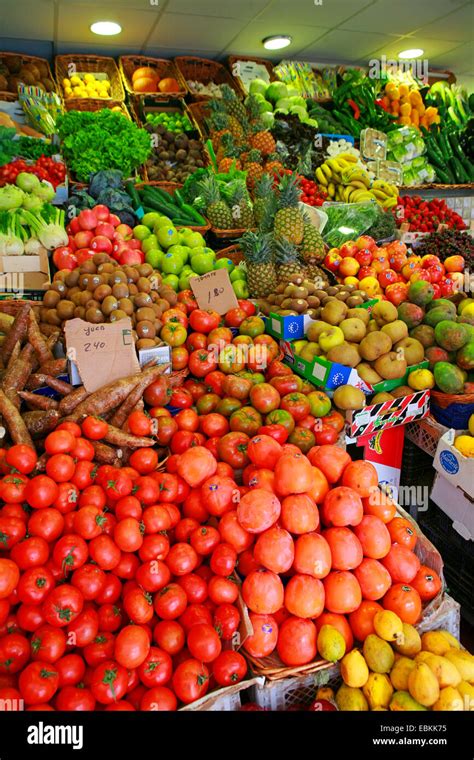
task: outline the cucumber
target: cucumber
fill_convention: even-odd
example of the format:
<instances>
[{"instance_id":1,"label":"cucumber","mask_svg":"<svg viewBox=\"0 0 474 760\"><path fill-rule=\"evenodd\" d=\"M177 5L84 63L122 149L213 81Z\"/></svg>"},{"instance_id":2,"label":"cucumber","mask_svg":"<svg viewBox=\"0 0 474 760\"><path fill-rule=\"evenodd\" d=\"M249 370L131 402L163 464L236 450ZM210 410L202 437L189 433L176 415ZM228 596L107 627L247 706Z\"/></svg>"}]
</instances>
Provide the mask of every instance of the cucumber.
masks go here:
<instances>
[{"instance_id":1,"label":"cucumber","mask_svg":"<svg viewBox=\"0 0 474 760\"><path fill-rule=\"evenodd\" d=\"M125 182L125 189L129 196L132 202L132 207L136 210L142 205L141 202L140 197L136 188L132 181Z\"/></svg>"}]
</instances>

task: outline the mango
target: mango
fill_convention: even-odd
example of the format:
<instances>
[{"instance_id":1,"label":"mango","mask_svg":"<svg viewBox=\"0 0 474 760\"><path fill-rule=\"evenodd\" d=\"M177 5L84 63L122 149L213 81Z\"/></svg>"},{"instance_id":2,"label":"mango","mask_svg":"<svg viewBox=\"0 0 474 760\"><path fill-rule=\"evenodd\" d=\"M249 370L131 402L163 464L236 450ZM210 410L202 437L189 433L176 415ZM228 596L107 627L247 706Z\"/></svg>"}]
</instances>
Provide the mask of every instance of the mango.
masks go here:
<instances>
[{"instance_id":1,"label":"mango","mask_svg":"<svg viewBox=\"0 0 474 760\"><path fill-rule=\"evenodd\" d=\"M390 645L378 636L374 634L369 634L366 638L363 645L363 655L370 670L379 673L389 673L394 663L394 653Z\"/></svg>"},{"instance_id":2,"label":"mango","mask_svg":"<svg viewBox=\"0 0 474 760\"><path fill-rule=\"evenodd\" d=\"M369 707L366 699L361 689L350 687L344 684L342 684L336 694L336 703L340 711L368 711Z\"/></svg>"},{"instance_id":3,"label":"mango","mask_svg":"<svg viewBox=\"0 0 474 760\"><path fill-rule=\"evenodd\" d=\"M451 686L452 687L456 687L462 681L461 676L455 665L446 658L438 655L431 654L426 658L426 663L430 668L437 679L441 689Z\"/></svg>"},{"instance_id":4,"label":"mango","mask_svg":"<svg viewBox=\"0 0 474 760\"><path fill-rule=\"evenodd\" d=\"M415 667L410 673L408 679L408 689L411 696L419 703L426 707L430 707L438 700L440 691L437 679L429 667L425 662L416 662Z\"/></svg>"},{"instance_id":5,"label":"mango","mask_svg":"<svg viewBox=\"0 0 474 760\"><path fill-rule=\"evenodd\" d=\"M474 684L474 658L471 654L464 650L460 650L452 648L444 655L451 663L455 665L461 676L462 680L466 681L471 684Z\"/></svg>"},{"instance_id":6,"label":"mango","mask_svg":"<svg viewBox=\"0 0 474 760\"><path fill-rule=\"evenodd\" d=\"M425 711L428 709L419 703L406 691L402 690L394 693L389 706L390 711Z\"/></svg>"},{"instance_id":7,"label":"mango","mask_svg":"<svg viewBox=\"0 0 474 760\"><path fill-rule=\"evenodd\" d=\"M396 652L408 657L413 657L421 650L422 646L420 634L412 624L403 623L402 629L403 637L399 637L399 639L392 644Z\"/></svg>"},{"instance_id":8,"label":"mango","mask_svg":"<svg viewBox=\"0 0 474 760\"><path fill-rule=\"evenodd\" d=\"M407 657L400 656L394 664L390 672L390 680L395 690L400 691L406 691L408 688L408 678L410 673L416 665L415 661Z\"/></svg>"},{"instance_id":9,"label":"mango","mask_svg":"<svg viewBox=\"0 0 474 760\"><path fill-rule=\"evenodd\" d=\"M429 658L432 653L424 650L420 651L415 657L415 662L426 662Z\"/></svg>"},{"instance_id":10,"label":"mango","mask_svg":"<svg viewBox=\"0 0 474 760\"><path fill-rule=\"evenodd\" d=\"M331 687L326 686L318 688L315 699L319 700L323 699L329 701L334 700L335 696L334 691Z\"/></svg>"},{"instance_id":11,"label":"mango","mask_svg":"<svg viewBox=\"0 0 474 760\"><path fill-rule=\"evenodd\" d=\"M377 612L373 620L374 628L377 635L387 642L396 641L403 637L403 623L396 613L389 610L382 610L384 611Z\"/></svg>"},{"instance_id":12,"label":"mango","mask_svg":"<svg viewBox=\"0 0 474 760\"><path fill-rule=\"evenodd\" d=\"M345 651L345 641L342 635L334 626L328 625L323 625L318 633L317 642L317 648L322 658L331 662L335 662L343 658Z\"/></svg>"},{"instance_id":13,"label":"mango","mask_svg":"<svg viewBox=\"0 0 474 760\"><path fill-rule=\"evenodd\" d=\"M372 707L372 711L388 711L388 708L383 707L379 706L377 706L373 708Z\"/></svg>"},{"instance_id":14,"label":"mango","mask_svg":"<svg viewBox=\"0 0 474 760\"><path fill-rule=\"evenodd\" d=\"M442 634L447 640L452 648L461 649L461 645L458 639L448 631L444 629L438 629L438 631L437 632Z\"/></svg>"},{"instance_id":15,"label":"mango","mask_svg":"<svg viewBox=\"0 0 474 760\"><path fill-rule=\"evenodd\" d=\"M421 637L422 649L431 653L442 656L450 649L451 645L444 634L440 631L430 631L423 633Z\"/></svg>"},{"instance_id":16,"label":"mango","mask_svg":"<svg viewBox=\"0 0 474 760\"><path fill-rule=\"evenodd\" d=\"M474 686L465 681L461 681L458 685L457 688L463 699L465 711L474 711Z\"/></svg>"},{"instance_id":17,"label":"mango","mask_svg":"<svg viewBox=\"0 0 474 760\"><path fill-rule=\"evenodd\" d=\"M369 676L369 670L366 662L359 649L354 649L346 655L345 655L341 662L341 675L345 684L348 686L355 688L360 688L364 686Z\"/></svg>"},{"instance_id":18,"label":"mango","mask_svg":"<svg viewBox=\"0 0 474 760\"><path fill-rule=\"evenodd\" d=\"M464 711L464 702L462 697L458 690L452 686L448 686L441 689L439 697L432 707L433 711Z\"/></svg>"},{"instance_id":19,"label":"mango","mask_svg":"<svg viewBox=\"0 0 474 760\"><path fill-rule=\"evenodd\" d=\"M368 702L369 706L372 710L376 707L388 707L394 691L390 680L386 674L374 673L370 673L369 677L362 690L364 695Z\"/></svg>"}]
</instances>

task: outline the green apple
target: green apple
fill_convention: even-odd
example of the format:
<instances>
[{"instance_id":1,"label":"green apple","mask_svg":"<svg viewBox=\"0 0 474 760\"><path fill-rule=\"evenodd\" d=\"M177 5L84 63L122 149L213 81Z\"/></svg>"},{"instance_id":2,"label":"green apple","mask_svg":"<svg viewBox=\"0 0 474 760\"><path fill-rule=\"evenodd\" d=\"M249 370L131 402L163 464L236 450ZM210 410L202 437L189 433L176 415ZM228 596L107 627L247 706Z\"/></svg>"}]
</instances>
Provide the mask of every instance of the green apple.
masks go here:
<instances>
[{"instance_id":1,"label":"green apple","mask_svg":"<svg viewBox=\"0 0 474 760\"><path fill-rule=\"evenodd\" d=\"M145 255L145 261L151 265L155 269L161 269L161 264L163 256L165 255L163 251L153 248L147 251Z\"/></svg>"},{"instance_id":2,"label":"green apple","mask_svg":"<svg viewBox=\"0 0 474 760\"><path fill-rule=\"evenodd\" d=\"M320 347L325 354L332 348L344 343L345 338L342 329L337 326L331 326L326 330L320 333L318 341Z\"/></svg>"},{"instance_id":3,"label":"green apple","mask_svg":"<svg viewBox=\"0 0 474 760\"><path fill-rule=\"evenodd\" d=\"M184 270L180 273L179 282L179 290L186 290L190 288L190 280L198 276L192 271L188 271L184 272Z\"/></svg>"},{"instance_id":4,"label":"green apple","mask_svg":"<svg viewBox=\"0 0 474 760\"><path fill-rule=\"evenodd\" d=\"M230 274L230 278L231 282L234 282L238 280L246 280L246 275L243 269L239 267L235 267L231 273Z\"/></svg>"},{"instance_id":5,"label":"green apple","mask_svg":"<svg viewBox=\"0 0 474 760\"><path fill-rule=\"evenodd\" d=\"M141 246L144 253L151 249L160 249L157 238L155 234L150 234L144 241L143 239Z\"/></svg>"},{"instance_id":6,"label":"green apple","mask_svg":"<svg viewBox=\"0 0 474 760\"><path fill-rule=\"evenodd\" d=\"M160 221L161 215L157 212L147 212L143 217L141 221L142 225L146 225L149 229L153 229L155 225Z\"/></svg>"},{"instance_id":7,"label":"green apple","mask_svg":"<svg viewBox=\"0 0 474 760\"><path fill-rule=\"evenodd\" d=\"M164 274L171 274L176 275L180 274L183 268L184 263L180 255L176 253L171 253L167 252L167 253L163 255L161 262L161 269Z\"/></svg>"},{"instance_id":8,"label":"green apple","mask_svg":"<svg viewBox=\"0 0 474 760\"><path fill-rule=\"evenodd\" d=\"M231 273L235 267L235 266L231 259L222 258L217 260L216 261L214 265L214 269L227 269L228 272Z\"/></svg>"},{"instance_id":9,"label":"green apple","mask_svg":"<svg viewBox=\"0 0 474 760\"><path fill-rule=\"evenodd\" d=\"M141 241L150 236L151 232L150 228L147 226L142 224L138 224L133 228L133 232L134 238Z\"/></svg>"},{"instance_id":10,"label":"green apple","mask_svg":"<svg viewBox=\"0 0 474 760\"><path fill-rule=\"evenodd\" d=\"M212 255L214 259L216 258L216 254L214 250L212 248L208 247L204 247L203 251L204 253Z\"/></svg>"},{"instance_id":11,"label":"green apple","mask_svg":"<svg viewBox=\"0 0 474 760\"><path fill-rule=\"evenodd\" d=\"M184 264L188 261L190 249L186 246L181 245L177 244L169 247L167 250L168 253L176 253L180 255Z\"/></svg>"},{"instance_id":12,"label":"green apple","mask_svg":"<svg viewBox=\"0 0 474 760\"><path fill-rule=\"evenodd\" d=\"M160 245L167 249L172 245L177 244L178 240L178 234L174 226L169 224L166 226L160 227L156 233L157 238Z\"/></svg>"},{"instance_id":13,"label":"green apple","mask_svg":"<svg viewBox=\"0 0 474 760\"><path fill-rule=\"evenodd\" d=\"M246 281L240 279L232 282L232 287L238 299L247 299L249 296L249 290Z\"/></svg>"},{"instance_id":14,"label":"green apple","mask_svg":"<svg viewBox=\"0 0 474 760\"><path fill-rule=\"evenodd\" d=\"M205 246L205 242L204 238L200 233L191 231L190 234L187 234L186 243L190 248L203 247Z\"/></svg>"},{"instance_id":15,"label":"green apple","mask_svg":"<svg viewBox=\"0 0 474 760\"><path fill-rule=\"evenodd\" d=\"M214 266L214 258L208 254L203 253L192 256L191 261L191 265L194 272L199 275L202 275L213 270Z\"/></svg>"},{"instance_id":16,"label":"green apple","mask_svg":"<svg viewBox=\"0 0 474 760\"><path fill-rule=\"evenodd\" d=\"M169 285L172 289L177 291L179 286L179 278L174 274L168 274L162 279L162 283Z\"/></svg>"},{"instance_id":17,"label":"green apple","mask_svg":"<svg viewBox=\"0 0 474 760\"><path fill-rule=\"evenodd\" d=\"M168 217L161 215L159 215L159 217L155 223L154 226L154 232L156 233L158 229L162 228L163 227L167 227L172 226L172 222L171 221Z\"/></svg>"}]
</instances>

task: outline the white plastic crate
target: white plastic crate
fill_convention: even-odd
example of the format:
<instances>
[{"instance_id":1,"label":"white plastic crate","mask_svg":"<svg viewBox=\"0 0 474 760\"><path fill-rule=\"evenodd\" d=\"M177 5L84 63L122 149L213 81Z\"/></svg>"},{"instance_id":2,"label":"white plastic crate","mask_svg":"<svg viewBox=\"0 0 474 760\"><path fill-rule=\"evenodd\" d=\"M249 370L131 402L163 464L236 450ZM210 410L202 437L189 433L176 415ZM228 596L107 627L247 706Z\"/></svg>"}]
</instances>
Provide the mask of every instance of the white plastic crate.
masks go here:
<instances>
[{"instance_id":1,"label":"white plastic crate","mask_svg":"<svg viewBox=\"0 0 474 760\"><path fill-rule=\"evenodd\" d=\"M337 687L340 677L340 666L336 664L327 668L311 673L286 679L267 681L263 685L257 684L249 688L249 698L259 706L272 711L286 711L290 707L300 704L308 705L315 699L317 690L323 686Z\"/></svg>"},{"instance_id":2,"label":"white plastic crate","mask_svg":"<svg viewBox=\"0 0 474 760\"><path fill-rule=\"evenodd\" d=\"M182 708L181 711L226 711L228 712L240 710L242 704L241 699L241 693L248 690L250 693L250 688L262 680L258 678L250 678L237 684L222 688L207 694L200 699Z\"/></svg>"}]
</instances>

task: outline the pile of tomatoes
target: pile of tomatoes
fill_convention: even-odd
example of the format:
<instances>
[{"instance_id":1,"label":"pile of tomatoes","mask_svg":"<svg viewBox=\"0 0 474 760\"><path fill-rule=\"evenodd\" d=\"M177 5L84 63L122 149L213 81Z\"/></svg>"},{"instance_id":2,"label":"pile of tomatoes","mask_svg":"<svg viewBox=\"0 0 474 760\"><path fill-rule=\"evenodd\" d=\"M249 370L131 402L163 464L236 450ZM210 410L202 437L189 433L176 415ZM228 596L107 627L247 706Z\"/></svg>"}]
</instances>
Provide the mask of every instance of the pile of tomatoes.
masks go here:
<instances>
[{"instance_id":1,"label":"pile of tomatoes","mask_svg":"<svg viewBox=\"0 0 474 760\"><path fill-rule=\"evenodd\" d=\"M300 201L311 206L322 206L324 202L328 200L327 194L313 181L301 176L300 179L300 189L301 187Z\"/></svg>"},{"instance_id":2,"label":"pile of tomatoes","mask_svg":"<svg viewBox=\"0 0 474 760\"><path fill-rule=\"evenodd\" d=\"M14 184L19 173L25 172L34 174L41 180L45 180L51 183L55 189L59 185L64 183L66 175L66 167L61 161L57 161L50 157L42 155L35 163L30 163L22 159L17 159L0 167L0 186L9 183Z\"/></svg>"}]
</instances>

